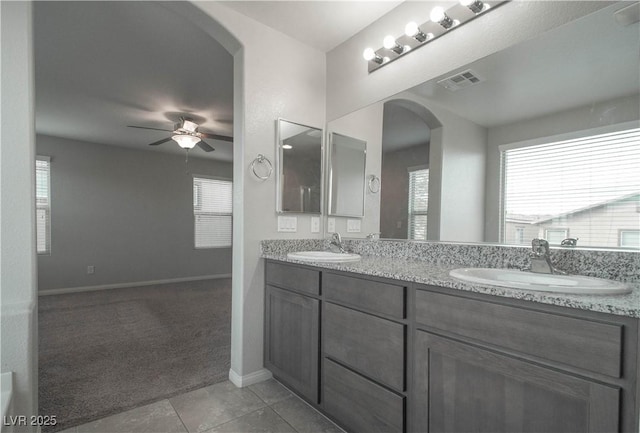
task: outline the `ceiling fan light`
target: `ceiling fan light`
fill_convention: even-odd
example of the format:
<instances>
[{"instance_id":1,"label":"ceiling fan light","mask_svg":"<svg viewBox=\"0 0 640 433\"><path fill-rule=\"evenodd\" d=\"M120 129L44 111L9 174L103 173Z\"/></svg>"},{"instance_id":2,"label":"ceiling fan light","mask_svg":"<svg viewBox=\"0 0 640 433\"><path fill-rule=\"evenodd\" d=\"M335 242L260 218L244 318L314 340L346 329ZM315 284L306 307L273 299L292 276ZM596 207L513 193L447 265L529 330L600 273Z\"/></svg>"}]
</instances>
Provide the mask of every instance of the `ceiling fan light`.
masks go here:
<instances>
[{"instance_id":1,"label":"ceiling fan light","mask_svg":"<svg viewBox=\"0 0 640 433\"><path fill-rule=\"evenodd\" d=\"M171 138L178 143L181 148L188 149L192 149L200 140L200 138L196 136L184 134L175 135Z\"/></svg>"}]
</instances>

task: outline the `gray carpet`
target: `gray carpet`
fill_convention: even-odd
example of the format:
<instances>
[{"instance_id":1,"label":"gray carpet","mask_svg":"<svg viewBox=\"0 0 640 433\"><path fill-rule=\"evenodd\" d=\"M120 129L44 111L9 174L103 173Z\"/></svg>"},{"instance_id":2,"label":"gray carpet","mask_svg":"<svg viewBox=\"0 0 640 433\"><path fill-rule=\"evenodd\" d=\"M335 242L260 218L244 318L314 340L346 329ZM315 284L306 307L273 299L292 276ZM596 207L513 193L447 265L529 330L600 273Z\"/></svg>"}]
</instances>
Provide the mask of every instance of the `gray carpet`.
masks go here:
<instances>
[{"instance_id":1,"label":"gray carpet","mask_svg":"<svg viewBox=\"0 0 640 433\"><path fill-rule=\"evenodd\" d=\"M55 428L42 431L57 431L208 385L227 380L230 363L231 279L221 279L50 296L39 297L39 414L44 415L56 415L59 423Z\"/></svg>"}]
</instances>

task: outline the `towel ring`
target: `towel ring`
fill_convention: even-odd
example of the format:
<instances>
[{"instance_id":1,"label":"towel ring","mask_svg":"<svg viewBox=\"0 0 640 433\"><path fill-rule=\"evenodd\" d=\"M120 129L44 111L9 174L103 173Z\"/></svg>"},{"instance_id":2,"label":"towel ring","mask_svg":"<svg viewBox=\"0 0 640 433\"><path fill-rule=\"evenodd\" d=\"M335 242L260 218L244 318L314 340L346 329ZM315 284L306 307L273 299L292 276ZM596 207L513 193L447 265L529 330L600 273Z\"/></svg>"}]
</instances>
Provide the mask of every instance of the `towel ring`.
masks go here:
<instances>
[{"instance_id":1,"label":"towel ring","mask_svg":"<svg viewBox=\"0 0 640 433\"><path fill-rule=\"evenodd\" d=\"M266 180L272 175L273 167L269 159L262 154L258 154L258 155L251 163L250 167L256 177L261 180ZM266 165L268 171L266 175L262 176L256 171L256 163L262 165Z\"/></svg>"},{"instance_id":2,"label":"towel ring","mask_svg":"<svg viewBox=\"0 0 640 433\"><path fill-rule=\"evenodd\" d=\"M370 175L369 177L368 186L369 191L374 194L379 192L380 190L380 179L378 176L374 175Z\"/></svg>"}]
</instances>

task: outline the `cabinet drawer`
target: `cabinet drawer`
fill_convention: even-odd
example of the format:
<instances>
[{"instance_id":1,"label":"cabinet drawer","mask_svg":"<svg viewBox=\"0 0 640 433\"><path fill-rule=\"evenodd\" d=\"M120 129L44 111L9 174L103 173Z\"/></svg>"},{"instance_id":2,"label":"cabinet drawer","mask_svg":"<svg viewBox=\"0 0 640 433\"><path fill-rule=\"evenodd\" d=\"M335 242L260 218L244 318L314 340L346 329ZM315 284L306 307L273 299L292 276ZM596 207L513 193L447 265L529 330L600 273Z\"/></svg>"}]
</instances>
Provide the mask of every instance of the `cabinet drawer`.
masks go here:
<instances>
[{"instance_id":1,"label":"cabinet drawer","mask_svg":"<svg viewBox=\"0 0 640 433\"><path fill-rule=\"evenodd\" d=\"M623 328L622 324L597 322L586 319L565 316L515 307L420 290L416 290L416 322L424 325L537 357L617 378L621 376L622 342Z\"/></svg>"},{"instance_id":2,"label":"cabinet drawer","mask_svg":"<svg viewBox=\"0 0 640 433\"><path fill-rule=\"evenodd\" d=\"M399 285L395 285L381 282L346 276L325 272L323 276L323 292L326 300L332 301L375 313L381 313L395 318L402 319L406 318L405 307L405 295L406 287Z\"/></svg>"},{"instance_id":3,"label":"cabinet drawer","mask_svg":"<svg viewBox=\"0 0 640 433\"><path fill-rule=\"evenodd\" d=\"M300 267L277 263L267 262L266 267L266 279L267 283L275 286L314 295L319 295L320 291L320 275L319 271Z\"/></svg>"},{"instance_id":4,"label":"cabinet drawer","mask_svg":"<svg viewBox=\"0 0 640 433\"><path fill-rule=\"evenodd\" d=\"M404 341L405 331L403 325L343 307L325 302L323 314L323 338L325 355L333 358L382 383L400 391L404 391Z\"/></svg>"},{"instance_id":5,"label":"cabinet drawer","mask_svg":"<svg viewBox=\"0 0 640 433\"><path fill-rule=\"evenodd\" d=\"M349 431L354 432L396 432L400 433L404 431L404 398L325 358L323 366L324 372L323 392L324 398L324 409Z\"/></svg>"}]
</instances>

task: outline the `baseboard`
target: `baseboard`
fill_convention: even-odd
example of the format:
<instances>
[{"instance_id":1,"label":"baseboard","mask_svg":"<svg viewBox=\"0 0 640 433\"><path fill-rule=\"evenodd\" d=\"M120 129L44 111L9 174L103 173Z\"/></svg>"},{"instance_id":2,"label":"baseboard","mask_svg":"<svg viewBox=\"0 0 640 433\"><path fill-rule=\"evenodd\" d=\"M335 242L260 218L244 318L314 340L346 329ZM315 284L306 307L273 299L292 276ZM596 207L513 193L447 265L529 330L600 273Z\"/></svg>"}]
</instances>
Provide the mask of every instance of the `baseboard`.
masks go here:
<instances>
[{"instance_id":1,"label":"baseboard","mask_svg":"<svg viewBox=\"0 0 640 433\"><path fill-rule=\"evenodd\" d=\"M245 387L261 382L265 381L272 378L272 373L268 370L264 368L255 372L242 376L238 374L232 369L229 370L229 379L236 387L241 388Z\"/></svg>"},{"instance_id":2,"label":"baseboard","mask_svg":"<svg viewBox=\"0 0 640 433\"><path fill-rule=\"evenodd\" d=\"M231 278L232 274L219 274L215 275L211 275L170 279L146 281L122 283L90 286L66 288L42 290L37 293L41 296L85 292L102 290L133 287L161 284L185 282L212 279L218 279Z\"/></svg>"}]
</instances>

